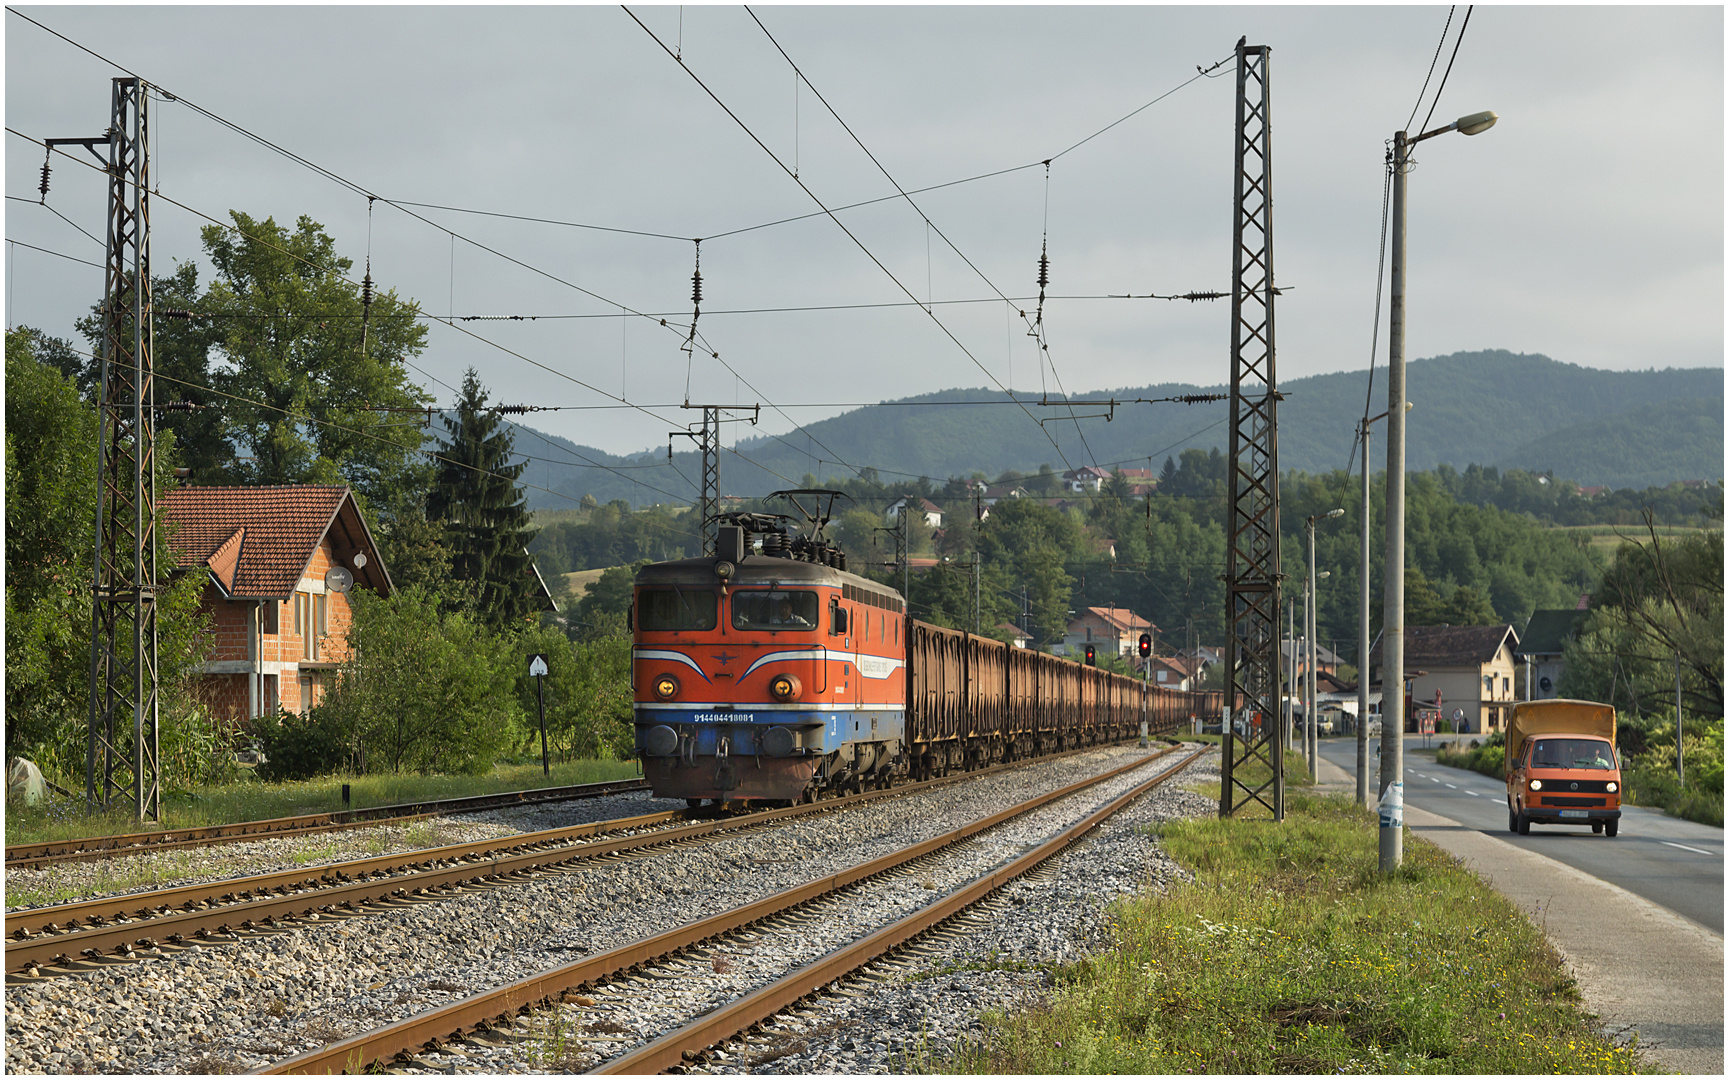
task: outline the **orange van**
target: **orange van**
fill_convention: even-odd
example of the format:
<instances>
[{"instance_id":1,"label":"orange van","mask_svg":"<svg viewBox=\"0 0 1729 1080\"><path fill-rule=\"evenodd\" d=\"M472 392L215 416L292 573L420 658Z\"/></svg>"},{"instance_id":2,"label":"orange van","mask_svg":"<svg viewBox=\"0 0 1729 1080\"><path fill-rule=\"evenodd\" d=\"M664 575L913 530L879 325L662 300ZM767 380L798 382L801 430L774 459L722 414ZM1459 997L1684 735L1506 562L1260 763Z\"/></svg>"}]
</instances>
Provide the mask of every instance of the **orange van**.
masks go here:
<instances>
[{"instance_id":1,"label":"orange van","mask_svg":"<svg viewBox=\"0 0 1729 1080\"><path fill-rule=\"evenodd\" d=\"M1593 832L1616 837L1620 815L1621 777L1615 743L1616 714L1612 706L1579 700L1553 699L1518 703L1513 707L1507 728L1505 771L1510 832L1528 836L1531 824L1589 825Z\"/></svg>"}]
</instances>

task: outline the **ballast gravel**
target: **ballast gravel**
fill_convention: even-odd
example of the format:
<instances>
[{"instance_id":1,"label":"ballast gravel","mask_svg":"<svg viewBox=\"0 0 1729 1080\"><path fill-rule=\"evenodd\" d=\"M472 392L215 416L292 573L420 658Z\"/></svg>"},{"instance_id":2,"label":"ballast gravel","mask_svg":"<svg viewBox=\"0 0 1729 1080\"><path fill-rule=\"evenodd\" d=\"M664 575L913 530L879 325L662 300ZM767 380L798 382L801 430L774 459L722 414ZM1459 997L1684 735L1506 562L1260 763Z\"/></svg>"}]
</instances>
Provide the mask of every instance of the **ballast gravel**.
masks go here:
<instances>
[{"instance_id":1,"label":"ballast gravel","mask_svg":"<svg viewBox=\"0 0 1729 1080\"><path fill-rule=\"evenodd\" d=\"M8 1073L213 1073L254 1068L747 902L875 857L1133 759L1133 747L1102 749L968 782L796 820L640 858L594 862L524 882L342 919L325 920L68 977L7 984L5 1061ZM701 1072L900 1072L943 1059L959 1044L979 1038L978 1013L1032 1001L1049 990L1051 965L1074 961L1108 940L1103 911L1120 893L1160 888L1185 876L1144 831L1151 822L1214 812L1216 803L1179 787L1159 787L1065 855L999 893L989 916L955 928L850 989L844 984L808 1003L781 1025L720 1052ZM460 1043L421 1060L427 1071L480 1073L564 1072L594 1064L902 915L1006 860L1109 795L1089 792L1009 824L907 872L866 883L848 897L650 971L591 990L588 1007L565 1006L528 1019L525 1037ZM571 815L624 816L667 806L640 796L617 796L608 803L493 812L440 827L481 832L445 843L573 823ZM299 864L292 853L260 849L258 869L224 866L222 877ZM1119 793L1152 773L1151 767L1100 786ZM1218 777L1205 761L1185 773L1181 786ZM373 841L355 838L361 852L336 858L374 855Z\"/></svg>"}]
</instances>

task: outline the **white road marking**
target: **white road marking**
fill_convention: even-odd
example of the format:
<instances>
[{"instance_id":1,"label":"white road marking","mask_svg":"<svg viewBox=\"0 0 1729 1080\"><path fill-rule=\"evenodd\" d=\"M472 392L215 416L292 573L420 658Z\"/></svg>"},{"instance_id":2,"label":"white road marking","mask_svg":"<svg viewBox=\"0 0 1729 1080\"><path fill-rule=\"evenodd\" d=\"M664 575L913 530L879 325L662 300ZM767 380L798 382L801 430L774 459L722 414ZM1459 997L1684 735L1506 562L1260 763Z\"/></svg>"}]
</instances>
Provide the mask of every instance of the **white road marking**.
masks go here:
<instances>
[{"instance_id":1,"label":"white road marking","mask_svg":"<svg viewBox=\"0 0 1729 1080\"><path fill-rule=\"evenodd\" d=\"M1668 846L1676 847L1680 849L1704 855L1713 855L1714 853L1691 847L1684 845L1666 841L1660 841Z\"/></svg>"},{"instance_id":2,"label":"white road marking","mask_svg":"<svg viewBox=\"0 0 1729 1080\"><path fill-rule=\"evenodd\" d=\"M1455 790L1457 790L1457 785L1450 784L1449 782L1446 786Z\"/></svg>"},{"instance_id":3,"label":"white road marking","mask_svg":"<svg viewBox=\"0 0 1729 1080\"><path fill-rule=\"evenodd\" d=\"M1465 793L1469 796L1478 797L1479 793L1472 791L1466 790Z\"/></svg>"}]
</instances>

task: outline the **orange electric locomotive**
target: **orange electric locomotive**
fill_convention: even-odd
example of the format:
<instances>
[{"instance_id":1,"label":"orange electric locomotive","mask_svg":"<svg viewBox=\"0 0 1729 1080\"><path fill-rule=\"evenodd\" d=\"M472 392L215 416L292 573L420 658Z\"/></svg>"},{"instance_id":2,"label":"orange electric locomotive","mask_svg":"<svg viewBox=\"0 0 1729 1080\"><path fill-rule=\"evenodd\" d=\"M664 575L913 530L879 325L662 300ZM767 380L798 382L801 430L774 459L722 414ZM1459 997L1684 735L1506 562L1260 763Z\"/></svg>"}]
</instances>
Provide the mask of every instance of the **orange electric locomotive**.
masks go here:
<instances>
[{"instance_id":1,"label":"orange electric locomotive","mask_svg":"<svg viewBox=\"0 0 1729 1080\"><path fill-rule=\"evenodd\" d=\"M829 512L805 514L812 527L808 535L795 535L780 514L723 515L715 555L647 565L637 574L632 612L636 748L655 795L690 802L793 802L1067 749L1135 737L1143 720L1155 734L1169 734L1195 717L1217 717L1221 695L1150 689L1137 680L910 619L900 593L846 570L846 557L822 537ZM802 511L801 499L834 500L840 492L802 490L777 493Z\"/></svg>"},{"instance_id":2,"label":"orange electric locomotive","mask_svg":"<svg viewBox=\"0 0 1729 1080\"><path fill-rule=\"evenodd\" d=\"M905 771L905 604L898 593L845 570L845 556L821 539L822 516L812 536L790 536L778 515L734 514L720 526L716 555L648 565L637 574L633 609L636 742L655 794L691 801L797 801L830 789L886 784ZM830 497L840 494L800 490L776 495Z\"/></svg>"}]
</instances>

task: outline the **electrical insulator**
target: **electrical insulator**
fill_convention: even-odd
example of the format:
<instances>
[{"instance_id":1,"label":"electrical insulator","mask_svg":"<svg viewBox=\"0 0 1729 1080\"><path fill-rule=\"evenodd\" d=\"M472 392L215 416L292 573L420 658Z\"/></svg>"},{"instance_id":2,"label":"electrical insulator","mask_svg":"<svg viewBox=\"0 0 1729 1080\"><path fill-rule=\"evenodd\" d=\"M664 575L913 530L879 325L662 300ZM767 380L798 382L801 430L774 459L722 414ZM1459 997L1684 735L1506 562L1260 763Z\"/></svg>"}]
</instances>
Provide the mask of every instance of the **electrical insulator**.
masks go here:
<instances>
[{"instance_id":1,"label":"electrical insulator","mask_svg":"<svg viewBox=\"0 0 1729 1080\"><path fill-rule=\"evenodd\" d=\"M361 297L364 308L369 308L373 300L373 281L369 271L363 279Z\"/></svg>"},{"instance_id":2,"label":"electrical insulator","mask_svg":"<svg viewBox=\"0 0 1729 1080\"><path fill-rule=\"evenodd\" d=\"M693 274L693 291L692 296L693 304L700 304L702 298L701 291L701 279L700 270Z\"/></svg>"},{"instance_id":3,"label":"electrical insulator","mask_svg":"<svg viewBox=\"0 0 1729 1080\"><path fill-rule=\"evenodd\" d=\"M1048 256L1042 252L1039 262L1039 275L1037 283L1041 290L1045 289L1049 282L1048 268L1049 264Z\"/></svg>"},{"instance_id":4,"label":"electrical insulator","mask_svg":"<svg viewBox=\"0 0 1729 1080\"><path fill-rule=\"evenodd\" d=\"M39 190L44 199L49 190L51 168L51 164L46 161L41 169L41 178Z\"/></svg>"}]
</instances>

